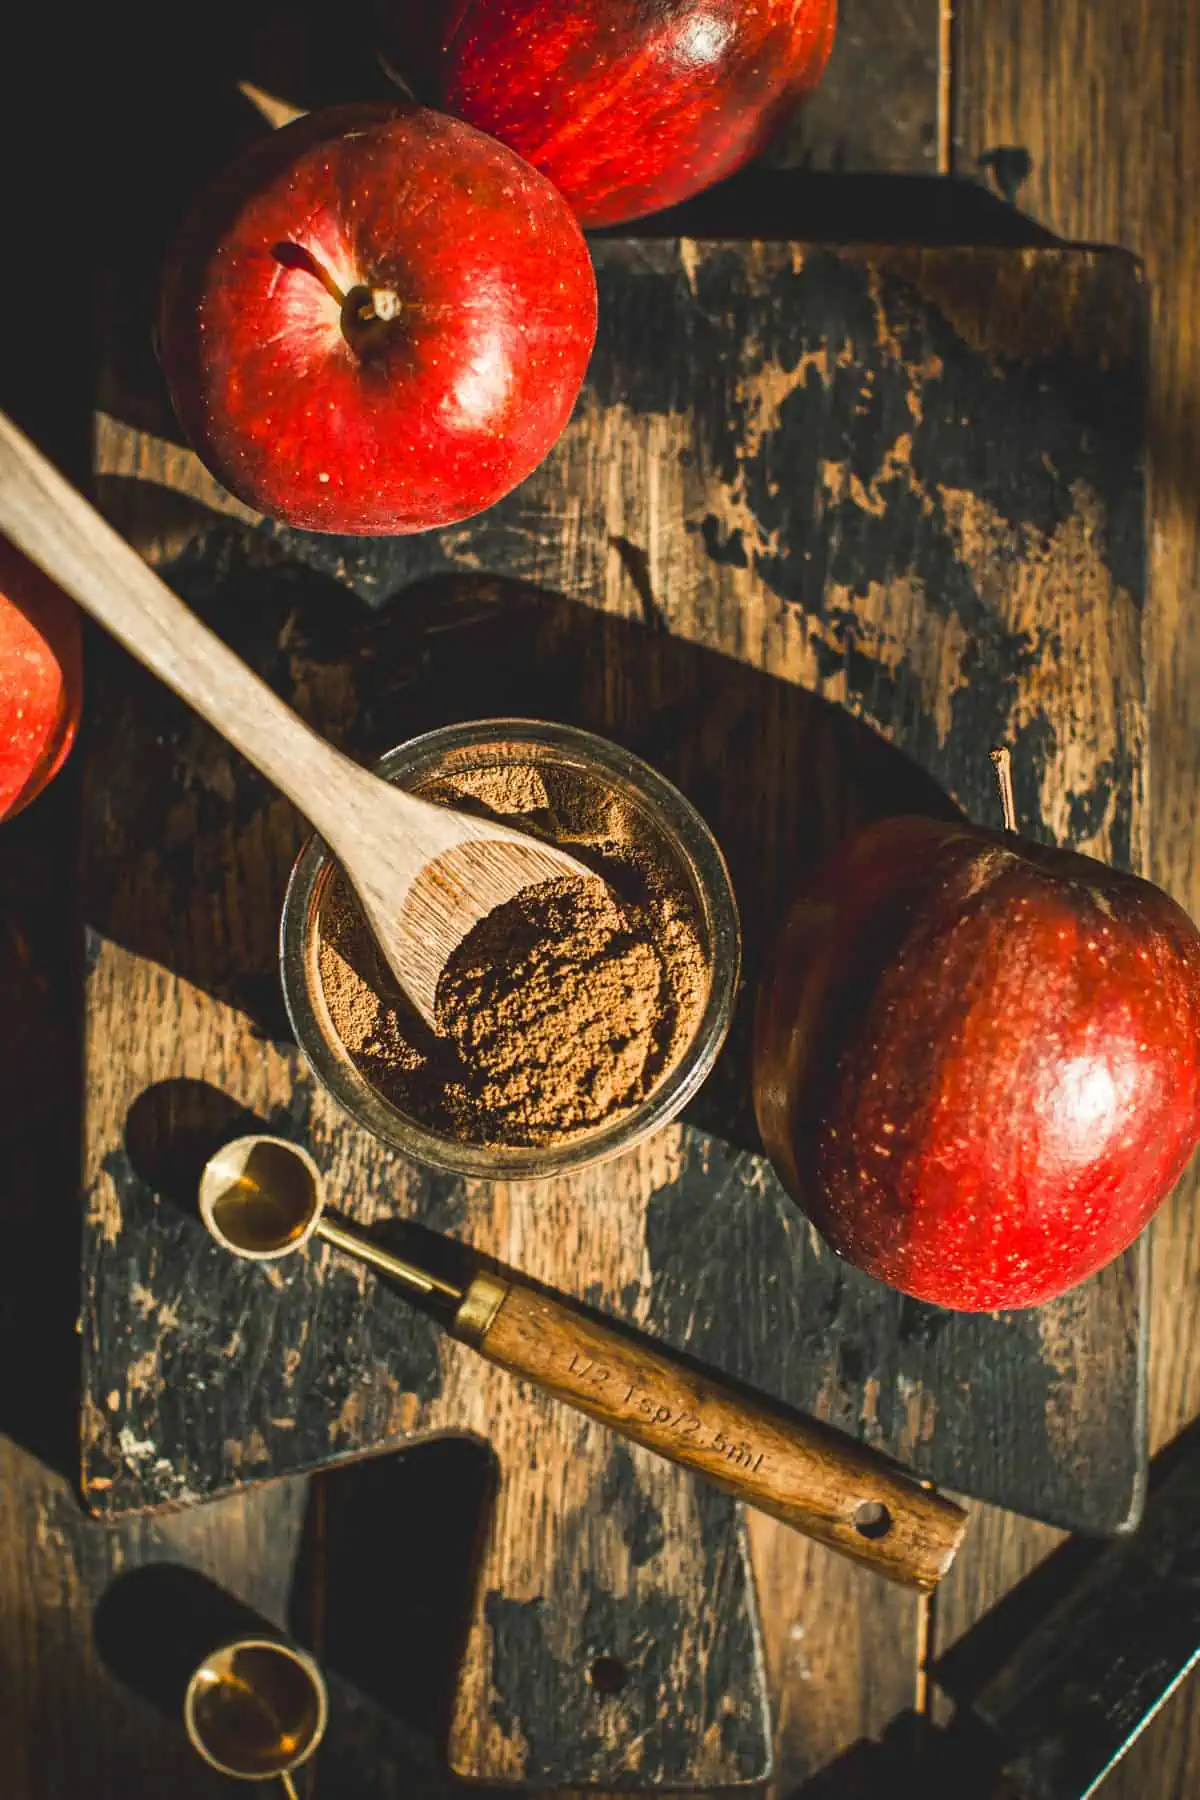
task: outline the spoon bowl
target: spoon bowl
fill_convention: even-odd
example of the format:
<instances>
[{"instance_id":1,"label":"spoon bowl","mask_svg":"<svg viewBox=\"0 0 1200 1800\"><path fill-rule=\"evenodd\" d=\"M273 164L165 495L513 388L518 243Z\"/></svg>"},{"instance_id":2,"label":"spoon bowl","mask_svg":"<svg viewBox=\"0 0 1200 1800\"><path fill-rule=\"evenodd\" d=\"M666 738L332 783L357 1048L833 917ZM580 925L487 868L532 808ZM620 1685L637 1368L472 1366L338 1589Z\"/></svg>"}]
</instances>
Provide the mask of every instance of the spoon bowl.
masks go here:
<instances>
[{"instance_id":1,"label":"spoon bowl","mask_svg":"<svg viewBox=\"0 0 1200 1800\"><path fill-rule=\"evenodd\" d=\"M193 1672L184 1697L184 1725L193 1748L210 1765L231 1778L249 1781L282 1780L288 1794L296 1793L289 1776L312 1757L325 1734L329 1711L327 1687L318 1666L306 1653L272 1638L244 1637L215 1648Z\"/></svg>"},{"instance_id":2,"label":"spoon bowl","mask_svg":"<svg viewBox=\"0 0 1200 1800\"><path fill-rule=\"evenodd\" d=\"M323 1206L323 1178L313 1158L302 1146L264 1134L240 1137L222 1146L209 1160L201 1175L198 1198L201 1217L210 1234L223 1248L240 1257L257 1262L273 1261L302 1248L316 1232Z\"/></svg>"},{"instance_id":3,"label":"spoon bowl","mask_svg":"<svg viewBox=\"0 0 1200 1800\"><path fill-rule=\"evenodd\" d=\"M436 1030L437 987L446 962L476 923L529 887L566 877L596 881L595 874L568 853L499 822L462 813L412 795L361 769L357 772L373 786L369 801L372 817L368 832L358 831L350 852L329 840L349 876L385 961L426 1023Z\"/></svg>"},{"instance_id":4,"label":"spoon bowl","mask_svg":"<svg viewBox=\"0 0 1200 1800\"><path fill-rule=\"evenodd\" d=\"M324 1217L325 1194L322 1174L310 1154L301 1145L262 1133L235 1138L215 1152L202 1171L198 1196L201 1218L213 1239L231 1254L256 1263L276 1260L299 1250L316 1237L388 1275L422 1296L439 1295L458 1306L465 1300L463 1291L379 1248L374 1243Z\"/></svg>"}]
</instances>

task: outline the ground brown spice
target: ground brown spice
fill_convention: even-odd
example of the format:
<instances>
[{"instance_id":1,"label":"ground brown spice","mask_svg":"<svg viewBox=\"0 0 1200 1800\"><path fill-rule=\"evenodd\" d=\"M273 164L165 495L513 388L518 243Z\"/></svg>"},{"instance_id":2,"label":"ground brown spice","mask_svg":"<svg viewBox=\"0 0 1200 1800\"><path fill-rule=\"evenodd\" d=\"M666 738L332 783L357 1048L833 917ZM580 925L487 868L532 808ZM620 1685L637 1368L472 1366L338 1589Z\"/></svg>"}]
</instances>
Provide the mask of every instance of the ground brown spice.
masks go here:
<instances>
[{"instance_id":1,"label":"ground brown spice","mask_svg":"<svg viewBox=\"0 0 1200 1800\"><path fill-rule=\"evenodd\" d=\"M562 879L528 890L478 924L448 962L438 992L438 1032L432 1033L409 1007L382 965L353 896L340 876L333 877L321 910L318 964L325 997L337 1034L362 1073L392 1104L439 1133L482 1145L545 1146L571 1138L621 1116L647 1097L690 1042L708 991L708 973L689 895L653 844L645 826L597 780L581 772L519 764L470 771L425 792L431 797L514 819L564 845L597 871L596 881Z\"/></svg>"}]
</instances>

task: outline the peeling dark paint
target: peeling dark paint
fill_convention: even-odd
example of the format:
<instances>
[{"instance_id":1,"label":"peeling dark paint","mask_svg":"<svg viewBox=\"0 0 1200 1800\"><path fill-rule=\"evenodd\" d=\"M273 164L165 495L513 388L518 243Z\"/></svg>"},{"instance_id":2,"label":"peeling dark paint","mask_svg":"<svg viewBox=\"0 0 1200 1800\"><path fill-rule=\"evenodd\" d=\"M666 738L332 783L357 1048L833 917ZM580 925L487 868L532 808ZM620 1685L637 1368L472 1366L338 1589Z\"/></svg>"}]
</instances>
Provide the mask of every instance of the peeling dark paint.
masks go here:
<instances>
[{"instance_id":1,"label":"peeling dark paint","mask_svg":"<svg viewBox=\"0 0 1200 1800\"><path fill-rule=\"evenodd\" d=\"M971 1316L925 1306L878 1284L792 1228L793 1206L765 1165L698 1132L687 1132L679 1178L649 1196L647 1242L653 1278L648 1330L753 1386L805 1411L816 1407L828 1421L855 1436L866 1435L863 1413L868 1382L875 1392L873 1438L942 1484L1058 1521L1087 1514L1094 1530L1114 1529L1129 1503L1139 1395L1126 1358L1107 1374L1087 1363L1087 1400L1076 1408L1072 1454L1048 1426L1062 1382L1072 1383L1061 1351L1051 1360L1039 1333L1038 1312ZM932 1436L913 1441L910 1408L924 1395L936 1410Z\"/></svg>"},{"instance_id":2,"label":"peeling dark paint","mask_svg":"<svg viewBox=\"0 0 1200 1800\"><path fill-rule=\"evenodd\" d=\"M600 1489L600 1499L605 1512L618 1526L635 1568L640 1568L663 1551L666 1537L661 1511L641 1491L632 1457L624 1445L618 1442L613 1445Z\"/></svg>"},{"instance_id":3,"label":"peeling dark paint","mask_svg":"<svg viewBox=\"0 0 1200 1800\"><path fill-rule=\"evenodd\" d=\"M640 1606L631 1610L625 1593L608 1591L599 1575L582 1588L554 1580L557 1591L573 1591L579 1614L567 1620L551 1617L546 1599L516 1600L492 1592L485 1597L484 1614L492 1637L493 1720L507 1736L520 1734L527 1749L524 1779L537 1783L563 1782L581 1754L600 1785L613 1789L669 1787L687 1770L697 1768L703 1742L715 1730L727 1764L744 1784L764 1779L770 1771L771 1749L764 1694L758 1676L761 1655L737 1507L730 1499L701 1484L696 1489L699 1530L695 1593L685 1602L664 1584L646 1589ZM605 1502L619 1501L632 1516L639 1495L630 1457L622 1449L604 1472ZM605 1696L588 1681L591 1664L600 1656L615 1658L627 1676L618 1693ZM574 1537L593 1530L586 1515L572 1514L562 1537L564 1572L581 1566ZM565 1659L552 1646L565 1639L578 1643L578 1655ZM647 1552L642 1568L670 1551L666 1543ZM639 1746L635 1765L626 1760L630 1743Z\"/></svg>"}]
</instances>

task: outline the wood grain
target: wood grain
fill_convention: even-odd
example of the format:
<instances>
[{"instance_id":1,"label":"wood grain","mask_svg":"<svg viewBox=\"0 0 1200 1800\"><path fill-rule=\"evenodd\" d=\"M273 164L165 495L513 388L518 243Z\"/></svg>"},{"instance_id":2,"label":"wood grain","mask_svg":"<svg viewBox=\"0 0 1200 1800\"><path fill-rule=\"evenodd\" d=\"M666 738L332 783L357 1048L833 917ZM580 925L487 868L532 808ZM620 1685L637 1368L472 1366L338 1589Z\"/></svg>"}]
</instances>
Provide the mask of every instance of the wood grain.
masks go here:
<instances>
[{"instance_id":1,"label":"wood grain","mask_svg":"<svg viewBox=\"0 0 1200 1800\"><path fill-rule=\"evenodd\" d=\"M1193 0L1169 7L1129 9L1111 0L1045 6L965 0L959 10L957 168L1004 182L1023 210L1065 237L1121 244L1144 259L1152 304L1149 503L1152 522L1146 640L1149 705L1148 872L1194 913L1200 913L1200 877L1195 820L1200 755L1200 530L1195 474L1200 458L1200 94L1200 6ZM1151 1441L1161 1446L1200 1410L1200 1244L1195 1229L1197 1177L1194 1167L1152 1227L1149 1411ZM940 1600L944 1642L966 1626L1051 1548L1055 1536L1025 1522L995 1515L975 1522L980 1554L969 1544ZM1106 1800L1189 1794L1200 1784L1200 1697L1193 1682L1165 1709L1104 1788Z\"/></svg>"},{"instance_id":2,"label":"wood grain","mask_svg":"<svg viewBox=\"0 0 1200 1800\"><path fill-rule=\"evenodd\" d=\"M964 166L1004 144L1027 150L1032 170L1017 195L1022 207L1066 237L1121 244L1144 259L1152 307L1149 507L1152 520L1146 638L1150 728L1149 761L1148 872L1194 913L1200 912L1195 800L1200 771L1200 550L1195 474L1200 425L1200 216L1194 200L1200 148L1200 10L1193 0L1128 16L1118 6L967 6L962 13L961 130ZM1162 1443L1200 1410L1200 1365L1194 1232L1195 1170L1156 1229L1154 1313L1163 1317L1163 1355L1156 1358L1151 1402L1153 1442Z\"/></svg>"}]
</instances>

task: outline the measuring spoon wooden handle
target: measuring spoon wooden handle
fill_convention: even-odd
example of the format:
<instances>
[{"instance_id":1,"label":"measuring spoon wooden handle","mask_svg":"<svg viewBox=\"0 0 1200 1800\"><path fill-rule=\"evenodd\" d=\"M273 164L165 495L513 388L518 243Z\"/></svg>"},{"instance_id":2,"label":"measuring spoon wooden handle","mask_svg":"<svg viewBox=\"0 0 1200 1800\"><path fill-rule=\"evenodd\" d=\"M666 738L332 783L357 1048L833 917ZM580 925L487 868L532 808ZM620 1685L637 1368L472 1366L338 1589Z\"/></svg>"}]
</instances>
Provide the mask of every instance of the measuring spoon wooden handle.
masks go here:
<instances>
[{"instance_id":1,"label":"measuring spoon wooden handle","mask_svg":"<svg viewBox=\"0 0 1200 1800\"><path fill-rule=\"evenodd\" d=\"M474 1278L455 1319L454 1333L494 1362L670 1460L693 1469L743 1501L903 1585L926 1591L933 1589L951 1565L967 1526L967 1514L955 1503L901 1471L887 1459L818 1422L693 1370L650 1346L538 1292L487 1274Z\"/></svg>"}]
</instances>

